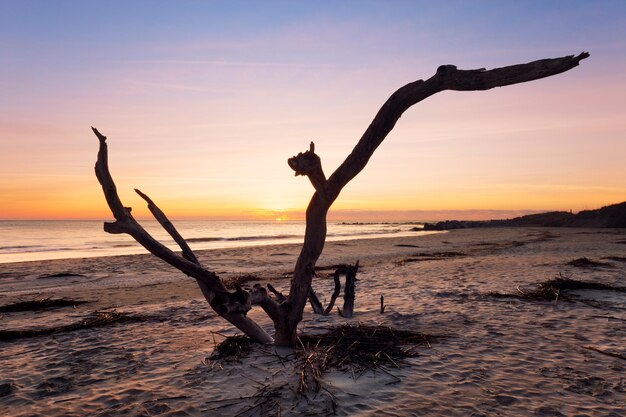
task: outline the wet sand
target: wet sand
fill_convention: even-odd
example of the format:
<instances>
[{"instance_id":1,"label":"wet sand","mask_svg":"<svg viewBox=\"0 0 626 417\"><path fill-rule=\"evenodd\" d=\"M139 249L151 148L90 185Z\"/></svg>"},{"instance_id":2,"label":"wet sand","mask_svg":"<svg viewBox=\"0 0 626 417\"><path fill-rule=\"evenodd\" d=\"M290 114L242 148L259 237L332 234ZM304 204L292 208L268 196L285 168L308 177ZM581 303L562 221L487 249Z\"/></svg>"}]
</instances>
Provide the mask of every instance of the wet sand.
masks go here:
<instances>
[{"instance_id":1,"label":"wet sand","mask_svg":"<svg viewBox=\"0 0 626 417\"><path fill-rule=\"evenodd\" d=\"M360 376L334 370L324 375L322 391L302 397L296 394L298 362L270 347L258 346L238 361L219 363L206 360L219 340L238 332L214 314L202 297L194 281L150 255L29 262L0 265L0 305L37 298L69 298L89 301L82 305L38 312L1 313L0 330L32 329L73 323L96 311L113 310L149 317L144 321L0 342L0 416L171 416L324 415L367 416L622 416L626 405L626 293L594 290L573 291L569 298L544 301L489 297L488 292L517 293L561 274L579 280L626 286L626 229L463 229L427 236L328 242L318 266L360 261L354 319L313 315L307 306L301 332L314 332L345 323L381 324L447 336L417 350L419 356L407 359L405 367L372 371ZM297 244L199 252L201 262L227 280L252 274L286 292L289 274L300 248ZM334 284L323 269L313 285L322 300L329 298ZM271 332L272 325L259 308L249 313ZM579 257L599 262L585 267L568 264ZM381 294L385 296L385 314L379 312Z\"/></svg>"}]
</instances>

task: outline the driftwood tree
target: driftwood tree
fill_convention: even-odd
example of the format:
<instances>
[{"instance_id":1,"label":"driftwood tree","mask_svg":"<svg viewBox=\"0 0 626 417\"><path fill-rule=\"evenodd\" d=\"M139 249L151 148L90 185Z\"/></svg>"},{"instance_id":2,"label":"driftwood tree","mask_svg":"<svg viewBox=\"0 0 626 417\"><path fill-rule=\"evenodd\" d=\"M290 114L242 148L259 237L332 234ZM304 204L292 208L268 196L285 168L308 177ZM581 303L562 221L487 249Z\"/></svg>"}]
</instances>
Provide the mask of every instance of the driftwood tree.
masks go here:
<instances>
[{"instance_id":1,"label":"driftwood tree","mask_svg":"<svg viewBox=\"0 0 626 417\"><path fill-rule=\"evenodd\" d=\"M441 65L430 79L411 82L397 90L383 105L352 151L329 178L324 174L320 158L315 152L313 142L308 150L289 159L288 163L297 175L307 176L315 190L306 211L306 228L303 245L295 266L288 296L283 296L271 287L269 292L259 284L249 292L237 287L236 291L229 291L215 273L203 267L187 244L164 214L149 197L137 190L138 194L145 200L154 216L180 246L182 254L175 253L156 240L141 227L131 214L131 209L122 204L109 170L106 137L93 128L100 143L95 170L110 209L116 220L103 226L107 233L127 233L153 254L196 280L204 296L216 313L258 342L287 346L294 346L296 342L296 330L309 296L316 263L324 247L327 230L326 219L328 211L346 184L358 174L366 165L373 153L393 128L403 113L413 105L436 93L446 90L469 91L483 90L540 79L567 71L575 67L590 54L584 52L576 56L569 56L492 69L459 70L453 65ZM275 333L273 338L245 314L253 305L259 305L274 323Z\"/></svg>"}]
</instances>

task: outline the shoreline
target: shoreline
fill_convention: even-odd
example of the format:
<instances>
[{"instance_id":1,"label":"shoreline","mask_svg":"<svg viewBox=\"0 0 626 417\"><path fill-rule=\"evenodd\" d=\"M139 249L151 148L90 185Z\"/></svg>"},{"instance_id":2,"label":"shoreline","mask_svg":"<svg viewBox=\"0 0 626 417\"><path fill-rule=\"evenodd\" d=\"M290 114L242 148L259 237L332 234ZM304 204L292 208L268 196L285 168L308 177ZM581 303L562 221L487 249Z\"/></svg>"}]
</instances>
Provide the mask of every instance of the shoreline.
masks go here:
<instances>
[{"instance_id":1,"label":"shoreline","mask_svg":"<svg viewBox=\"0 0 626 417\"><path fill-rule=\"evenodd\" d=\"M340 236L328 238L326 241L325 247L331 244L336 244L340 246L347 242L355 242L362 243L361 241L407 239L419 238L430 235L450 233L447 230L445 231L422 231L400 232L383 236L377 235L373 235L350 237L344 237ZM75 261L97 259L105 261L106 259L115 260L118 258L141 257L147 256L154 257L148 251L136 243L136 249L142 253L119 254L76 257L45 259L28 260L5 262L0 262L0 269L4 266L12 266L24 264L45 263L58 263ZM265 248L269 249L282 247L286 249L301 248L302 242L293 242L277 243L273 242L271 243L257 243L245 244L237 246L229 246L204 249L193 249L196 254L202 258L208 258L210 253L217 253L233 251L249 250L256 253L255 249ZM180 248L174 245L171 246L176 248L175 252L180 253ZM303 241L303 236L298 239Z\"/></svg>"},{"instance_id":2,"label":"shoreline","mask_svg":"<svg viewBox=\"0 0 626 417\"><path fill-rule=\"evenodd\" d=\"M45 227L40 229L26 230L26 236L16 240L9 236L20 231L0 230L0 265L10 263L51 260L89 258L144 254L145 250L129 236L124 234L112 236L101 231L101 222L79 222L84 226L70 229L60 227L49 229ZM301 244L304 236L304 222L263 223L255 222L187 222L181 224L181 232L194 251L278 245L283 244ZM398 237L439 233L435 231L415 230L414 223L335 223L329 231L327 242L361 239L373 239L385 237ZM180 249L156 221L147 225L150 233L169 248L175 251ZM42 244L40 235L58 236ZM253 229L241 227L248 224L255 225ZM36 222L49 225L55 222ZM69 222L60 220L60 225Z\"/></svg>"},{"instance_id":3,"label":"shoreline","mask_svg":"<svg viewBox=\"0 0 626 417\"><path fill-rule=\"evenodd\" d=\"M94 287L108 287L116 290L155 285L185 288L184 294L202 297L195 281L146 251L140 254L117 255L98 257L55 259L17 262L0 264L0 304L5 299L26 296L30 294L64 296L80 291L94 292ZM276 244L199 250L195 252L200 262L226 281L242 276L256 275L262 283L288 280L301 248L299 243ZM358 259L372 263L385 262L394 257L399 258L416 250L418 246L426 248L427 242L415 245L430 236L445 235L449 232L437 232L424 234L388 237L370 237L326 242L325 248L315 268L323 269L328 265L343 263L353 263ZM129 302L128 297L123 297L124 302ZM396 245L407 244L411 246L404 247Z\"/></svg>"},{"instance_id":4,"label":"shoreline","mask_svg":"<svg viewBox=\"0 0 626 417\"><path fill-rule=\"evenodd\" d=\"M146 251L145 253L96 257L28 261L0 264L0 303L7 298L32 294L69 294L79 291L99 292L102 288L111 288L117 291L130 288L161 285L185 288L185 294L201 296L195 281ZM371 237L326 242L324 250L316 265L316 269L325 270L327 266L344 263L353 264L360 259L361 269L385 264L401 266L407 258L410 262L422 260L410 258L416 254L461 254L463 258L479 256L500 250L514 249L522 241L508 238L511 234L520 236L531 235L531 239L560 232L572 236L591 234L613 235L626 237L626 229L617 229L521 227L480 229L458 229L405 236L383 237ZM301 243L284 243L278 244L209 249L195 251L201 263L225 281L253 275L259 279L251 281L266 284L289 280L301 247ZM483 235L505 236L493 242L481 242ZM131 300L127 297L123 297L123 303ZM322 279L314 279L314 286ZM619 256L617 251L612 255Z\"/></svg>"}]
</instances>

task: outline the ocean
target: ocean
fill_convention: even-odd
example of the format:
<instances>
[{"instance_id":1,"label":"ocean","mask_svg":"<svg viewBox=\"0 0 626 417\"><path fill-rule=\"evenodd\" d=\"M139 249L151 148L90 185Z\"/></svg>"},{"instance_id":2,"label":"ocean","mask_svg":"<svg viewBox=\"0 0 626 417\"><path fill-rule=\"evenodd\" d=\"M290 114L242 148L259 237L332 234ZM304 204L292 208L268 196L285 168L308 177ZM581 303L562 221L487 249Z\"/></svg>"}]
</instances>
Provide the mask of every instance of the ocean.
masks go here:
<instances>
[{"instance_id":1,"label":"ocean","mask_svg":"<svg viewBox=\"0 0 626 417\"><path fill-rule=\"evenodd\" d=\"M147 252L128 235L114 235L103 232L103 221L62 220L56 221L0 221L0 263L56 259L95 257L146 253ZM181 220L173 222L192 249L196 250L294 243L302 243L305 227L304 221L276 221L272 222L244 221ZM430 233L413 229L423 227L414 223L328 223L328 241L381 237L394 237ZM156 221L145 220L140 222L153 236L174 250L179 250L175 243Z\"/></svg>"}]
</instances>

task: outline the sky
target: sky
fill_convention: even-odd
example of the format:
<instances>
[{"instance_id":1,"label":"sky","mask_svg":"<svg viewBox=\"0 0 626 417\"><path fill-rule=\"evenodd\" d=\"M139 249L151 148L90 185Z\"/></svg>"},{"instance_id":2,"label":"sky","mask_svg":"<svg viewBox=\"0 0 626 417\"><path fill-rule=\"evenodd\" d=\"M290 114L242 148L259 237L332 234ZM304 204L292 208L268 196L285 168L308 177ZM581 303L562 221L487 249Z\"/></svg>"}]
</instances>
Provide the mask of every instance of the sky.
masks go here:
<instances>
[{"instance_id":1,"label":"sky","mask_svg":"<svg viewBox=\"0 0 626 417\"><path fill-rule=\"evenodd\" d=\"M314 190L306 178L295 177L285 161L314 142L327 176L346 158L386 98L406 83L432 76L440 64L455 64L461 69L490 68L589 51L592 55L577 68L547 79L481 92L442 92L410 108L373 156L365 170L347 185L331 210L331 218L362 220L430 220L446 218L500 218L536 211L589 209L626 200L626 2L622 1L247 1L98 1L0 0L0 219L99 219L111 217L93 171L98 143L89 126L95 126L108 137L111 171L123 201L140 218L148 214L133 188L144 190L171 218L244 219L299 219Z\"/></svg>"}]
</instances>

